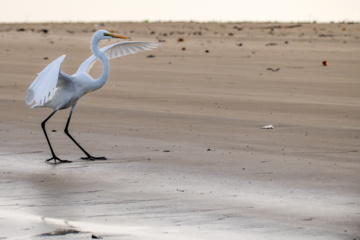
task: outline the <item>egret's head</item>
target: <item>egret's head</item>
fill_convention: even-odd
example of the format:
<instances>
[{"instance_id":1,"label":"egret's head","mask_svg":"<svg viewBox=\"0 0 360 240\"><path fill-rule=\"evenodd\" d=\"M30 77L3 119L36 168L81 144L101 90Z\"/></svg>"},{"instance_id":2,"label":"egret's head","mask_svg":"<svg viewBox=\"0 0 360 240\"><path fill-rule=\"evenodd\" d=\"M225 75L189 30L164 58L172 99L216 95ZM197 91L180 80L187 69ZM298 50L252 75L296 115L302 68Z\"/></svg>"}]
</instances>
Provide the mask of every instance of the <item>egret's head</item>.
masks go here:
<instances>
[{"instance_id":1,"label":"egret's head","mask_svg":"<svg viewBox=\"0 0 360 240\"><path fill-rule=\"evenodd\" d=\"M95 36L98 37L100 39L108 39L115 38L128 39L128 40L131 38L124 36L119 35L103 30L99 30L94 34L94 38Z\"/></svg>"}]
</instances>

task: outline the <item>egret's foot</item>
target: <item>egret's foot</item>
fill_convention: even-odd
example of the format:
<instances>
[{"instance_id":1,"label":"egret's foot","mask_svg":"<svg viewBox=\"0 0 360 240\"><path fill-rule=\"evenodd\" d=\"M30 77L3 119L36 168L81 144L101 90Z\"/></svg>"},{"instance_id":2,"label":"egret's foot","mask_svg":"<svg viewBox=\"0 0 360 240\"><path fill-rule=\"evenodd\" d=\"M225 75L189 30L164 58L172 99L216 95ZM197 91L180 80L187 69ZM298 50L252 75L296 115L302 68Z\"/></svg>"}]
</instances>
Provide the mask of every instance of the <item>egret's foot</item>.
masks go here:
<instances>
[{"instance_id":1,"label":"egret's foot","mask_svg":"<svg viewBox=\"0 0 360 240\"><path fill-rule=\"evenodd\" d=\"M80 159L93 161L100 160L107 160L107 158L105 157L95 157L88 155L90 156L84 157L83 157Z\"/></svg>"},{"instance_id":2,"label":"egret's foot","mask_svg":"<svg viewBox=\"0 0 360 240\"><path fill-rule=\"evenodd\" d=\"M71 163L71 161L67 160L62 160L55 156L53 156L53 157L46 160L45 162L50 162L48 161L54 160L54 162L55 164L60 163Z\"/></svg>"}]
</instances>

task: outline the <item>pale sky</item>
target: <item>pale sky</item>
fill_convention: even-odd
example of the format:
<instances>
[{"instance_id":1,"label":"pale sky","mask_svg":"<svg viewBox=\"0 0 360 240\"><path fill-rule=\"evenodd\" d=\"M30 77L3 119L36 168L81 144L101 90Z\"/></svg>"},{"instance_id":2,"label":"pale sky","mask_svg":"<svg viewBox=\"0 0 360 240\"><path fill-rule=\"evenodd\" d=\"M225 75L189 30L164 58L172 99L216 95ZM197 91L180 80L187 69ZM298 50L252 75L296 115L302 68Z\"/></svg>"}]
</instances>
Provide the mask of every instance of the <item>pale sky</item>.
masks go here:
<instances>
[{"instance_id":1,"label":"pale sky","mask_svg":"<svg viewBox=\"0 0 360 240\"><path fill-rule=\"evenodd\" d=\"M307 21L328 22L333 21L337 22L342 21L360 21L360 0L251 0L247 1L237 0L55 0L0 0L0 22L89 22L112 21L142 21L146 20L153 21L267 21L283 21L288 22Z\"/></svg>"}]
</instances>

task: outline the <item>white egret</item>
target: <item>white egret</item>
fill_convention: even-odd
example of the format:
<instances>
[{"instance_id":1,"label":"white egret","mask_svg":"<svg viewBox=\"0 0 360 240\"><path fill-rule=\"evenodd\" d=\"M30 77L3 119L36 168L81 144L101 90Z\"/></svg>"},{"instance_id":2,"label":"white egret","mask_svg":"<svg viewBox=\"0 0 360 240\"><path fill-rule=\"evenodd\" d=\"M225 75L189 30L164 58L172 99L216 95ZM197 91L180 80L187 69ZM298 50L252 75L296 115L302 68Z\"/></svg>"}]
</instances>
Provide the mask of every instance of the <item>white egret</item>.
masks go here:
<instances>
[{"instance_id":1,"label":"white egret","mask_svg":"<svg viewBox=\"0 0 360 240\"><path fill-rule=\"evenodd\" d=\"M94 157L82 148L69 133L68 129L72 113L79 99L86 94L101 88L107 81L109 73L109 59L136 53L152 49L157 47L160 43L131 41L119 42L99 49L99 41L103 39L119 38L126 39L130 38L118 35L103 30L99 30L93 34L91 42L91 49L94 54L82 63L76 73L70 76L61 71L61 65L65 57L65 55L58 58L51 63L40 73L27 90L26 103L29 105L36 103L30 108L41 107L48 107L54 110L41 124L44 133L50 149L52 157L46 160L47 162L51 160L62 162L71 162L67 160L62 160L56 156L49 140L45 127L46 122L59 110L66 109L71 107L70 113L64 131L67 136L83 151L86 156L81 159L94 160L106 160L106 157ZM93 79L88 73L97 60L101 61L103 69L101 76L97 79Z\"/></svg>"}]
</instances>

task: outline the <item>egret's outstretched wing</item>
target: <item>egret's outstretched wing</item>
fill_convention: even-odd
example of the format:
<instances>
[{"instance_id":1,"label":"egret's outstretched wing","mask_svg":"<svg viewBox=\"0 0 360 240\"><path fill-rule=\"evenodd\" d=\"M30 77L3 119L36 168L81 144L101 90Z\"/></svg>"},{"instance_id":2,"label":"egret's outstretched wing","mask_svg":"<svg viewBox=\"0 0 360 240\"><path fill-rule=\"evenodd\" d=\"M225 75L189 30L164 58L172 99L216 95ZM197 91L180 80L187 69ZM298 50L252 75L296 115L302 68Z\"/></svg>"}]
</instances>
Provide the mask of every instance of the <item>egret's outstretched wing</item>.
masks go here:
<instances>
[{"instance_id":1,"label":"egret's outstretched wing","mask_svg":"<svg viewBox=\"0 0 360 240\"><path fill-rule=\"evenodd\" d=\"M31 105L35 101L37 106L41 106L45 103L52 99L55 92L56 87L58 83L59 77L61 80L65 80L69 77L65 74L61 73L61 65L66 55L63 55L58 58L49 64L44 70L39 73L37 78L33 82L30 86L27 91L26 101L27 105Z\"/></svg>"},{"instance_id":2,"label":"egret's outstretched wing","mask_svg":"<svg viewBox=\"0 0 360 240\"><path fill-rule=\"evenodd\" d=\"M135 54L139 52L151 50L154 48L158 47L161 43L150 42L128 41L124 42L121 42L117 43L104 47L99 50L103 51L106 54L109 59L115 58L131 54ZM90 57L81 64L77 72L84 72L89 73L91 68L98 59L98 58L93 55Z\"/></svg>"}]
</instances>

